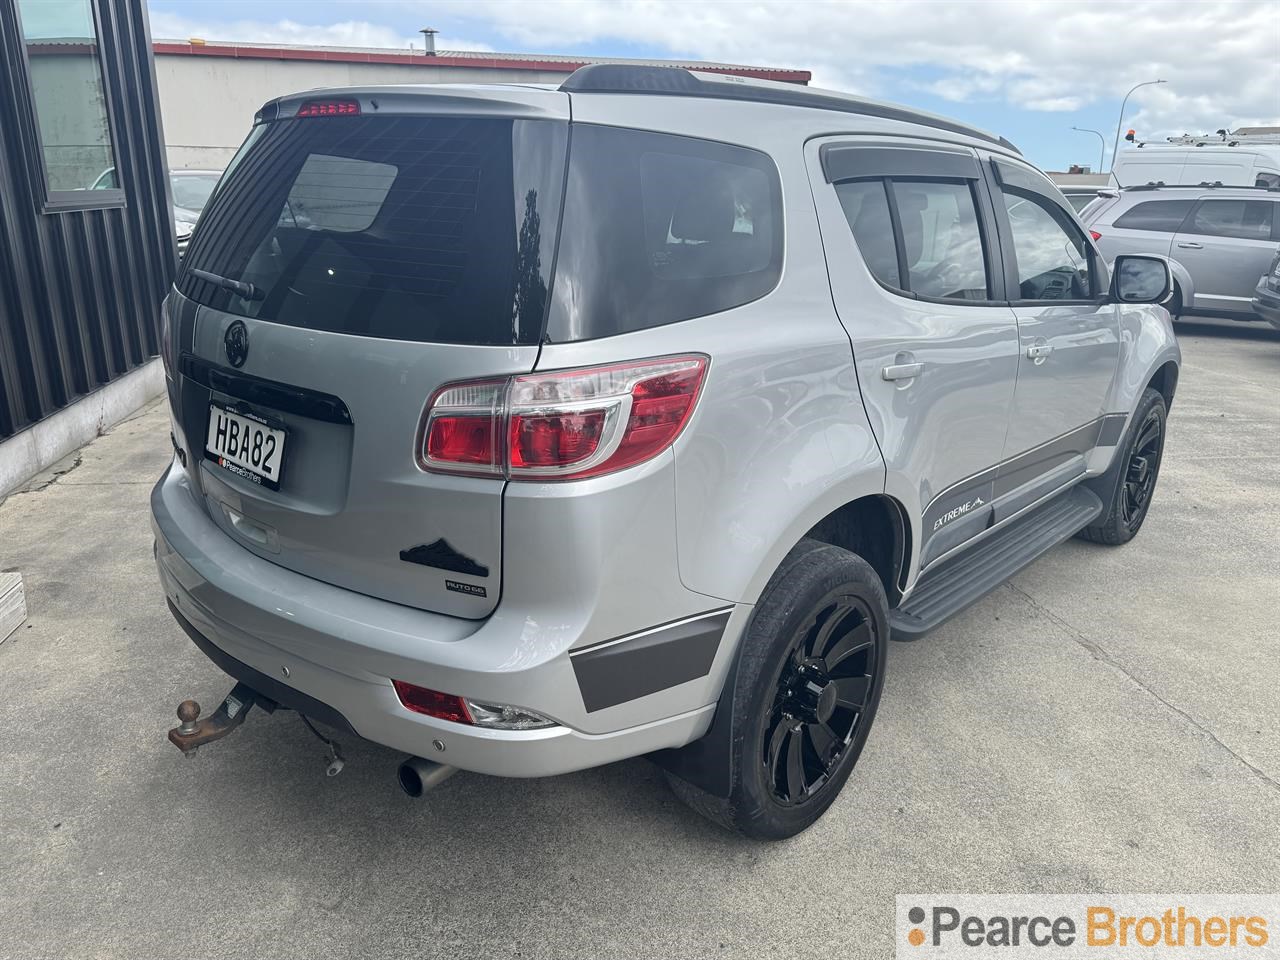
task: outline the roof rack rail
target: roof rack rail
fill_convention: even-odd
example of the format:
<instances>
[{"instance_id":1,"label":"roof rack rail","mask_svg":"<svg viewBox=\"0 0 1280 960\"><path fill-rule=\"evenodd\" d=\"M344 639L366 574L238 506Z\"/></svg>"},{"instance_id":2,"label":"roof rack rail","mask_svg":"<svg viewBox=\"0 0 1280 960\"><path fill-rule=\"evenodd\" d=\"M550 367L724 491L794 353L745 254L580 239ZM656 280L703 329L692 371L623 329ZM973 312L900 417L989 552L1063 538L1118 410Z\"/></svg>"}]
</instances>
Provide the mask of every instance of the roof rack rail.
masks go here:
<instances>
[{"instance_id":1,"label":"roof rack rail","mask_svg":"<svg viewBox=\"0 0 1280 960\"><path fill-rule=\"evenodd\" d=\"M828 110L919 124L990 142L1020 155L1020 151L1008 140L971 126L908 107L772 81L749 81L742 78L693 71L685 68L619 64L590 64L579 68L560 85L559 90L571 93L648 94L756 102Z\"/></svg>"},{"instance_id":2,"label":"roof rack rail","mask_svg":"<svg viewBox=\"0 0 1280 960\"><path fill-rule=\"evenodd\" d=\"M1248 185L1231 185L1225 184L1221 181L1205 181L1195 184L1168 184L1162 181L1151 181L1140 185L1120 186L1120 190L1127 192L1151 191L1169 189L1181 189L1212 190L1216 189L1233 190L1256 190L1268 192L1280 192L1280 186L1270 186L1258 184Z\"/></svg>"}]
</instances>

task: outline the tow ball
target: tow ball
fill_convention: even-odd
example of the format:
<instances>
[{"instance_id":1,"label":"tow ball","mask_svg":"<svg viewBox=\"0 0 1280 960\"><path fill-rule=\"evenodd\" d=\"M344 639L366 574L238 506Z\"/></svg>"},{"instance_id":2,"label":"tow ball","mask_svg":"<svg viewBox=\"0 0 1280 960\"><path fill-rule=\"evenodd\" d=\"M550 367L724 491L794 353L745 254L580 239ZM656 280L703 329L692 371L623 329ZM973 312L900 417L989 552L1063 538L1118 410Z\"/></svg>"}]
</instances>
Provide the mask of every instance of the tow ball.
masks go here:
<instances>
[{"instance_id":1,"label":"tow ball","mask_svg":"<svg viewBox=\"0 0 1280 960\"><path fill-rule=\"evenodd\" d=\"M188 757L192 757L200 746L222 739L231 733L244 722L257 697L256 692L242 683L237 683L212 715L200 720L201 707L198 702L188 699L179 704L177 711L179 726L168 731L168 739Z\"/></svg>"},{"instance_id":2,"label":"tow ball","mask_svg":"<svg viewBox=\"0 0 1280 960\"><path fill-rule=\"evenodd\" d=\"M197 701L188 699L179 704L177 711L179 726L168 731L168 738L188 758L192 757L200 746L222 739L243 723L255 703L270 715L280 706L243 683L237 683L211 716L200 720L201 708ZM340 773L346 765L337 741L323 735L305 715L298 714L309 731L325 744L327 751L326 776L333 777Z\"/></svg>"}]
</instances>

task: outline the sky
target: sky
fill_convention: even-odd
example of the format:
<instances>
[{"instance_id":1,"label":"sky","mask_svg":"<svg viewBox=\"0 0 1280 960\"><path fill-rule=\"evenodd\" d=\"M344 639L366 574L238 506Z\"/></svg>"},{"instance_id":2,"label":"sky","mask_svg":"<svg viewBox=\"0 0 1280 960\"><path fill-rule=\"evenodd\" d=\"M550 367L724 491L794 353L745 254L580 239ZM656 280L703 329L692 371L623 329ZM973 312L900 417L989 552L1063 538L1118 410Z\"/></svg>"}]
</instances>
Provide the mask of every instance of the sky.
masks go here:
<instances>
[{"instance_id":1,"label":"sky","mask_svg":"<svg viewBox=\"0 0 1280 960\"><path fill-rule=\"evenodd\" d=\"M148 0L153 37L347 46L421 47L420 27L438 29L437 48L572 55L700 59L811 70L813 85L910 105L968 122L1007 137L1041 168L1063 170L1072 162L1099 168L1100 138L1071 130L1073 126L1101 131L1109 155L1125 93L1138 82L1162 79L1167 83L1143 87L1131 95L1122 123L1147 139L1249 125L1280 125L1280 0L864 0Z\"/></svg>"}]
</instances>

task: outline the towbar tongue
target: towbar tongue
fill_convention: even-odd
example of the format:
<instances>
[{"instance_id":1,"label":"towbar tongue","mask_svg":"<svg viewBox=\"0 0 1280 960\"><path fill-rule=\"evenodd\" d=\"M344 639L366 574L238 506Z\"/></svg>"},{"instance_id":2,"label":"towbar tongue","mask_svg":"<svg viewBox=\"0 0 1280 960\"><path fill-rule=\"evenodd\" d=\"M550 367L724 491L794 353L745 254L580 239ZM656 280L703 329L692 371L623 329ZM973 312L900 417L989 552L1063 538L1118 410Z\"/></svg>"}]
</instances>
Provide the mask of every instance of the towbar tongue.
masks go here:
<instances>
[{"instance_id":1,"label":"towbar tongue","mask_svg":"<svg viewBox=\"0 0 1280 960\"><path fill-rule=\"evenodd\" d=\"M201 708L195 700L185 700L177 707L177 715L180 721L179 726L168 731L168 739L188 757L192 757L199 746L222 739L242 724L257 698L256 692L243 683L237 683L213 714L203 719L199 719Z\"/></svg>"}]
</instances>

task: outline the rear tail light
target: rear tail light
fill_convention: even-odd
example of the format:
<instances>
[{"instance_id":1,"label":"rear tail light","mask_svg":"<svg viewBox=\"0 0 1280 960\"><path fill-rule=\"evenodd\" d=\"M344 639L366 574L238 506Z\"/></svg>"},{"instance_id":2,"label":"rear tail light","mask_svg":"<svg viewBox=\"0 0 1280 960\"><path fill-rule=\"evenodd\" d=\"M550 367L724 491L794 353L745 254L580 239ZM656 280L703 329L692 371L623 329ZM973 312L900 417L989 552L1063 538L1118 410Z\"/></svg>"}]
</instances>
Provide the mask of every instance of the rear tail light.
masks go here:
<instances>
[{"instance_id":1,"label":"rear tail light","mask_svg":"<svg viewBox=\"0 0 1280 960\"><path fill-rule=\"evenodd\" d=\"M304 102L299 108L296 117L340 116L357 115L361 113L359 102L355 100L315 100Z\"/></svg>"},{"instance_id":2,"label":"rear tail light","mask_svg":"<svg viewBox=\"0 0 1280 960\"><path fill-rule=\"evenodd\" d=\"M675 441L694 410L708 363L706 356L695 355L521 376L501 381L479 381L448 385L434 395L424 415L418 447L419 465L430 471L508 477L512 479L579 479L617 471L651 459Z\"/></svg>"},{"instance_id":3,"label":"rear tail light","mask_svg":"<svg viewBox=\"0 0 1280 960\"><path fill-rule=\"evenodd\" d=\"M555 721L533 711L512 706L474 701L455 695L443 693L400 680L392 680L393 686L402 705L412 712L467 725L510 730L526 730L547 728L556 725Z\"/></svg>"},{"instance_id":4,"label":"rear tail light","mask_svg":"<svg viewBox=\"0 0 1280 960\"><path fill-rule=\"evenodd\" d=\"M1099 241L1103 237L1100 233L1094 230L1089 231L1091 237L1095 242Z\"/></svg>"},{"instance_id":5,"label":"rear tail light","mask_svg":"<svg viewBox=\"0 0 1280 960\"><path fill-rule=\"evenodd\" d=\"M425 715L460 723L471 724L471 719L465 703L461 697L443 693L403 681L393 679L393 686L402 704L411 711Z\"/></svg>"}]
</instances>

